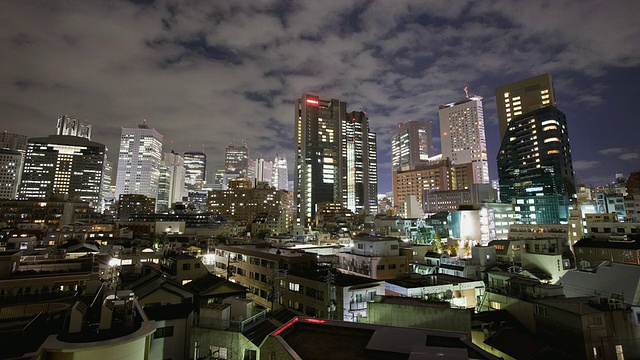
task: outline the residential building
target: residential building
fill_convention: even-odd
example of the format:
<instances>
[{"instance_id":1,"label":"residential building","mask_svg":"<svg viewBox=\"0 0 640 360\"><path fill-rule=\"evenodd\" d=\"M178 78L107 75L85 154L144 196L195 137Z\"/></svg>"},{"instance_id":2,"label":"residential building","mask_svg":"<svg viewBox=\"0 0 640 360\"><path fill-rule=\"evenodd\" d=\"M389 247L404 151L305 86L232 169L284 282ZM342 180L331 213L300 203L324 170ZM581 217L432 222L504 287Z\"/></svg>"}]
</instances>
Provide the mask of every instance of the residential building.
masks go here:
<instances>
[{"instance_id":1,"label":"residential building","mask_svg":"<svg viewBox=\"0 0 640 360\"><path fill-rule=\"evenodd\" d=\"M401 171L394 172L392 180L394 207L397 209L400 203L404 202L405 197L409 195L414 195L420 204L423 204L423 196L425 191L430 190L450 190L452 178L450 160L439 158L420 164L415 170Z\"/></svg>"},{"instance_id":2,"label":"residential building","mask_svg":"<svg viewBox=\"0 0 640 360\"><path fill-rule=\"evenodd\" d=\"M88 203L81 201L51 201L29 200L4 200L0 202L0 222L5 222L10 226L20 226L20 224L34 224L48 228L60 228L65 225L77 222L95 223L101 220L101 214L97 213Z\"/></svg>"},{"instance_id":3,"label":"residential building","mask_svg":"<svg viewBox=\"0 0 640 360\"><path fill-rule=\"evenodd\" d=\"M530 224L547 224L564 223L568 222L570 202L576 197L576 187L565 114L553 106L548 106L512 118L506 131L497 157L500 182L500 195L502 203L514 203L516 212L519 216L519 222Z\"/></svg>"},{"instance_id":4,"label":"residential building","mask_svg":"<svg viewBox=\"0 0 640 360\"><path fill-rule=\"evenodd\" d=\"M97 210L101 205L102 188L102 180L106 150L105 145L95 142L83 137L68 135L51 135L47 137L30 138L28 142L18 199L27 200L49 200L53 199L83 201L88 203Z\"/></svg>"},{"instance_id":5,"label":"residential building","mask_svg":"<svg viewBox=\"0 0 640 360\"><path fill-rule=\"evenodd\" d=\"M23 158L23 154L19 151L0 148L0 199L7 200L13 200L17 198L19 185L21 181Z\"/></svg>"},{"instance_id":6,"label":"residential building","mask_svg":"<svg viewBox=\"0 0 640 360\"><path fill-rule=\"evenodd\" d=\"M202 189L206 182L207 170L207 157L205 153L201 151L188 151L183 154L185 173L185 189L188 191L198 191Z\"/></svg>"},{"instance_id":7,"label":"residential building","mask_svg":"<svg viewBox=\"0 0 640 360\"><path fill-rule=\"evenodd\" d=\"M444 105L440 105L439 110L442 157L450 159L453 165L472 164L472 183L476 184L483 183L489 183L488 164L482 98L478 96L469 97L465 99Z\"/></svg>"},{"instance_id":8,"label":"residential building","mask_svg":"<svg viewBox=\"0 0 640 360\"><path fill-rule=\"evenodd\" d=\"M207 269L200 259L184 253L180 253L170 250L160 262L160 271L169 277L168 278L182 285L186 284L208 273Z\"/></svg>"},{"instance_id":9,"label":"residential building","mask_svg":"<svg viewBox=\"0 0 640 360\"><path fill-rule=\"evenodd\" d=\"M577 265L580 269L593 267L603 262L610 262L640 265L640 238L637 233L633 236L626 235L616 236L612 236L608 238L594 237L584 238L576 242L573 246ZM635 228L636 232L639 229Z\"/></svg>"},{"instance_id":10,"label":"residential building","mask_svg":"<svg viewBox=\"0 0 640 360\"><path fill-rule=\"evenodd\" d=\"M417 121L412 120L405 123L398 123L398 128L392 131L391 136L392 166L392 171L400 171L415 170L420 164L429 160L433 155L432 129L431 122Z\"/></svg>"},{"instance_id":11,"label":"residential building","mask_svg":"<svg viewBox=\"0 0 640 360\"><path fill-rule=\"evenodd\" d=\"M284 154L276 154L273 166L272 179L271 184L278 190L285 190L290 191L288 181L288 171L287 162L286 158Z\"/></svg>"},{"instance_id":12,"label":"residential building","mask_svg":"<svg viewBox=\"0 0 640 360\"><path fill-rule=\"evenodd\" d=\"M409 277L390 280L386 280L386 295L409 297L435 301L442 301L450 303L450 307L472 309L476 308L480 303L485 291L485 283L481 280L476 280L444 274L420 275L414 274Z\"/></svg>"},{"instance_id":13,"label":"residential building","mask_svg":"<svg viewBox=\"0 0 640 360\"><path fill-rule=\"evenodd\" d=\"M163 136L157 131L147 125L145 120L143 124L139 124L137 128L122 128L116 180L116 198L120 199L120 195L137 194L156 199L158 195L158 189L162 156L162 146Z\"/></svg>"},{"instance_id":14,"label":"residential building","mask_svg":"<svg viewBox=\"0 0 640 360\"><path fill-rule=\"evenodd\" d=\"M363 235L352 238L353 246L349 252L342 252L335 255L337 256L335 267L340 271L344 273L372 278L373 279L382 280L393 279L404 276L409 272L408 260L406 256L400 255L399 248L399 239L393 238L376 237Z\"/></svg>"},{"instance_id":15,"label":"residential building","mask_svg":"<svg viewBox=\"0 0 640 360\"><path fill-rule=\"evenodd\" d=\"M121 221L128 221L133 214L150 214L154 213L156 206L156 199L154 198L139 194L121 194L118 199L118 219Z\"/></svg>"},{"instance_id":16,"label":"residential building","mask_svg":"<svg viewBox=\"0 0 640 360\"><path fill-rule=\"evenodd\" d=\"M517 82L501 86L496 89L496 100L499 126L500 130L500 138L502 142L512 119L516 117L536 110L548 106L556 106L556 100L551 75L549 74L544 74L517 81Z\"/></svg>"}]
</instances>

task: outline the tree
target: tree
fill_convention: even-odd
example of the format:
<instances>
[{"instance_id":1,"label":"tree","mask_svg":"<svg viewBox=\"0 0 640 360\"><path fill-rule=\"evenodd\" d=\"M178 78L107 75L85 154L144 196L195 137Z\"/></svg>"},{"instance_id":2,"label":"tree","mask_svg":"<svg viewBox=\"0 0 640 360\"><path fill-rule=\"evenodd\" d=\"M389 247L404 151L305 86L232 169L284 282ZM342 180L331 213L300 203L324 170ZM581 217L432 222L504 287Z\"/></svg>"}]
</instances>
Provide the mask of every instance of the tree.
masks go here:
<instances>
[{"instance_id":1,"label":"tree","mask_svg":"<svg viewBox=\"0 0 640 360\"><path fill-rule=\"evenodd\" d=\"M463 252L464 252L465 257L469 257L471 250L470 242L468 240L464 242Z\"/></svg>"},{"instance_id":2,"label":"tree","mask_svg":"<svg viewBox=\"0 0 640 360\"><path fill-rule=\"evenodd\" d=\"M440 234L438 233L436 233L432 242L432 246L433 250L434 251L438 253L442 253L444 249L441 239Z\"/></svg>"}]
</instances>

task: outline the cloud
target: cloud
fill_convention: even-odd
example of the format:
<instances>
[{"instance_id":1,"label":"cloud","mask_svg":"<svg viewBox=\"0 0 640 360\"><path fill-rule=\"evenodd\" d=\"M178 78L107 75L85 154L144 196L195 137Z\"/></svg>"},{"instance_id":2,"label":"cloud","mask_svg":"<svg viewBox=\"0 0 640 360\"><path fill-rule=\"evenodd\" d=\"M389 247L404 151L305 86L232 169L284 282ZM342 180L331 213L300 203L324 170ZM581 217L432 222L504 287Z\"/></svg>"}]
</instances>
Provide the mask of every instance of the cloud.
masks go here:
<instances>
[{"instance_id":1,"label":"cloud","mask_svg":"<svg viewBox=\"0 0 640 360\"><path fill-rule=\"evenodd\" d=\"M630 152L632 153L625 153L620 155L619 158L626 161L638 159L640 158L640 153L636 153Z\"/></svg>"},{"instance_id":2,"label":"cloud","mask_svg":"<svg viewBox=\"0 0 640 360\"><path fill-rule=\"evenodd\" d=\"M576 161L573 161L573 166L574 170L579 171L581 171L594 168L600 164L600 161L595 161L580 160Z\"/></svg>"},{"instance_id":3,"label":"cloud","mask_svg":"<svg viewBox=\"0 0 640 360\"><path fill-rule=\"evenodd\" d=\"M618 154L623 152L626 150L623 148L608 148L600 150L599 149L598 153L604 155Z\"/></svg>"}]
</instances>

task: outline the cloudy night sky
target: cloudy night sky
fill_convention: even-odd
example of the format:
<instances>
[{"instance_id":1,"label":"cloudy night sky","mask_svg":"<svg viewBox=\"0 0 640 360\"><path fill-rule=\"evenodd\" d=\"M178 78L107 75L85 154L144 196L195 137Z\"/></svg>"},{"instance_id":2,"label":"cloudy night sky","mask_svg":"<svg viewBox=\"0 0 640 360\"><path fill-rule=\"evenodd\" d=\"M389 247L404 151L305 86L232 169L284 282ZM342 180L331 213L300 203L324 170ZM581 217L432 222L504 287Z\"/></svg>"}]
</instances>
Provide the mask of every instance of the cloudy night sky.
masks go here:
<instances>
[{"instance_id":1,"label":"cloudy night sky","mask_svg":"<svg viewBox=\"0 0 640 360\"><path fill-rule=\"evenodd\" d=\"M94 125L92 140L108 145L108 158L116 165L121 127L134 127L144 120L164 135L165 151L204 150L208 156L209 177L223 165L224 148L232 142L248 144L251 157L272 158L278 151L286 154L292 176L295 100L306 92L346 101L348 111L365 110L373 131L378 134L379 192L391 191L389 132L401 121L433 120L434 134L439 134L437 105L463 99L465 86L484 99L486 131L492 180L497 178L496 155L500 146L495 103L495 87L546 72L553 75L559 109L566 113L578 182L599 186L614 179L614 174L640 170L639 113L636 107L640 93L640 1L391 1L355 1L349 0L303 1L0 1L0 44L0 106L2 130L34 137L54 134L57 117L66 114Z\"/></svg>"}]
</instances>

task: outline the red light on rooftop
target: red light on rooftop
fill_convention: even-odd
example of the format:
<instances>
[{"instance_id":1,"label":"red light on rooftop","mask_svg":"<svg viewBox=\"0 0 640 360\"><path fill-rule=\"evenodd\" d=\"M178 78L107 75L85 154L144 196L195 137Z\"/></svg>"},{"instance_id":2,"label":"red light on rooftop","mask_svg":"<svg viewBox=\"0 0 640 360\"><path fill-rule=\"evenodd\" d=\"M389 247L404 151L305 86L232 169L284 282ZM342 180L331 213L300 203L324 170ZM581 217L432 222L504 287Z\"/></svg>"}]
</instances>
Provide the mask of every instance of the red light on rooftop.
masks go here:
<instances>
[{"instance_id":1,"label":"red light on rooftop","mask_svg":"<svg viewBox=\"0 0 640 360\"><path fill-rule=\"evenodd\" d=\"M312 318L309 318L305 319L306 322L313 323L323 324L327 321L325 320Z\"/></svg>"},{"instance_id":2,"label":"red light on rooftop","mask_svg":"<svg viewBox=\"0 0 640 360\"><path fill-rule=\"evenodd\" d=\"M319 101L315 99L306 99L306 103L314 105L318 105L319 103Z\"/></svg>"},{"instance_id":3,"label":"red light on rooftop","mask_svg":"<svg viewBox=\"0 0 640 360\"><path fill-rule=\"evenodd\" d=\"M291 326L299 320L299 318L297 317L291 320L280 328L281 329L278 329L272 333L273 336L277 336L285 330Z\"/></svg>"}]
</instances>

